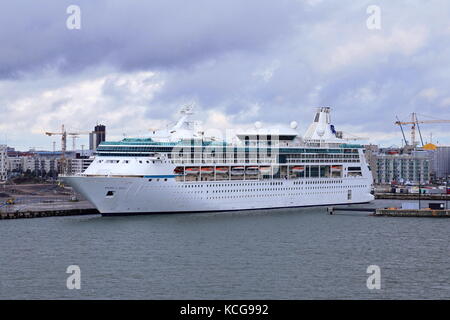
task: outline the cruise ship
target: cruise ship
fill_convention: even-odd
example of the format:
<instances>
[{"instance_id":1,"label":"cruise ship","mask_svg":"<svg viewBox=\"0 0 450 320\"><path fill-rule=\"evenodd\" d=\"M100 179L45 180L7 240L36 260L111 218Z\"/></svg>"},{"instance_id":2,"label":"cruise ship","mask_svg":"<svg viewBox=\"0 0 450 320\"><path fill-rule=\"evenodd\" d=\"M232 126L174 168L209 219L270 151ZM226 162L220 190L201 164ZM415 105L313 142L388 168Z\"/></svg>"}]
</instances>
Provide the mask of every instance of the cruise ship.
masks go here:
<instances>
[{"instance_id":1,"label":"cruise ship","mask_svg":"<svg viewBox=\"0 0 450 320\"><path fill-rule=\"evenodd\" d=\"M125 138L117 142L108 141L102 142L97 149L94 160L82 174L62 176L62 180L90 201L105 216L111 215L232 211L366 203L374 199L371 191L373 180L371 171L365 159L363 146L348 143L331 123L330 107L319 107L310 126L302 137L298 132L295 120L285 128L264 128L260 122L255 123L254 129L237 133L231 141L206 135L193 118L192 108L186 107L181 110L181 117L173 127L167 130L155 131L144 138Z\"/></svg>"}]
</instances>

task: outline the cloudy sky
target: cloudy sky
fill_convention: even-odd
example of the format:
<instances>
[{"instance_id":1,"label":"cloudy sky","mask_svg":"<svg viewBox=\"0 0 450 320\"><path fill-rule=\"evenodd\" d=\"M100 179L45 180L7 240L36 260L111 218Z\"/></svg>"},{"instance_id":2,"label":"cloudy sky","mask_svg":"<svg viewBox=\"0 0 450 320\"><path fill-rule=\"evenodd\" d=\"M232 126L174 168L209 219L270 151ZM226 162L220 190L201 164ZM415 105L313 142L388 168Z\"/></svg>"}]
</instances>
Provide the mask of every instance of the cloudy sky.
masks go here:
<instances>
[{"instance_id":1,"label":"cloudy sky","mask_svg":"<svg viewBox=\"0 0 450 320\"><path fill-rule=\"evenodd\" d=\"M197 116L207 128L239 128L250 126L258 120L267 125L286 124L293 120L298 121L300 131L304 133L316 106L332 106L333 122L338 129L383 145L401 144L400 130L394 123L396 116L403 120L409 119L411 112L417 112L420 119L450 119L450 0L388 0L384 1L324 0L126 0L57 0L2 1L0 5L0 142L24 150L30 147L50 149L58 138L45 136L44 131L57 131L63 123L72 131L90 131L97 122L107 125L108 140L129 136L145 136L150 128L163 128L176 119L176 113L183 105L195 103ZM435 143L450 144L450 124L423 124L421 128L425 140L429 142L431 132ZM81 8L81 29L67 29L68 8L73 3ZM369 29L367 7L376 4L381 10L381 29ZM83 138L77 143L87 145L87 139Z\"/></svg>"}]
</instances>

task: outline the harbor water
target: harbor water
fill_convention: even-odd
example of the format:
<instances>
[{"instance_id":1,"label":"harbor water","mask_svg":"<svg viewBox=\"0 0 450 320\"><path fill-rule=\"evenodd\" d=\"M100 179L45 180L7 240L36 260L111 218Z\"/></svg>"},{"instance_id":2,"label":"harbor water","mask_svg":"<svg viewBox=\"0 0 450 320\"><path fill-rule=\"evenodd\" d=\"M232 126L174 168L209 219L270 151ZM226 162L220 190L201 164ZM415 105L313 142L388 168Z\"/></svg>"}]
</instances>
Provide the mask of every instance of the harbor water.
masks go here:
<instances>
[{"instance_id":1,"label":"harbor water","mask_svg":"<svg viewBox=\"0 0 450 320\"><path fill-rule=\"evenodd\" d=\"M80 216L9 220L0 221L1 254L0 252L0 299L450 299L450 219L373 217L366 212L340 212L330 216L322 206L317 208L217 213L173 214L122 217ZM78 265L81 271L81 289L68 290L66 268L71 265ZM369 290L366 283L369 276L366 269L371 265L380 266L381 289ZM397 205L398 201L378 200L367 206L379 207Z\"/></svg>"}]
</instances>

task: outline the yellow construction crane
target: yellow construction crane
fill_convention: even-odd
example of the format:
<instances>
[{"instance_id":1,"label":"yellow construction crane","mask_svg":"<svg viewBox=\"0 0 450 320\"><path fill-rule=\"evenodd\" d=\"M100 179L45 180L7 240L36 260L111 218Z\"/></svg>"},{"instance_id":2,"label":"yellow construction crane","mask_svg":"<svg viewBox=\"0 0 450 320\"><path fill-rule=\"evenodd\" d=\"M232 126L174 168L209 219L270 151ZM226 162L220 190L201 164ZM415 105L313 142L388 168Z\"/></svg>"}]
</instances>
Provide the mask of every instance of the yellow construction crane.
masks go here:
<instances>
[{"instance_id":1,"label":"yellow construction crane","mask_svg":"<svg viewBox=\"0 0 450 320\"><path fill-rule=\"evenodd\" d=\"M63 172L65 172L66 165L65 164L65 154L67 150L67 136L72 136L73 142L73 151L75 151L76 145L76 139L79 138L79 135L86 134L90 134L90 132L66 132L65 128L64 124L63 124L60 132L46 132L44 133L48 136L61 135L61 153L62 151L61 158L61 164Z\"/></svg>"},{"instance_id":2,"label":"yellow construction crane","mask_svg":"<svg viewBox=\"0 0 450 320\"><path fill-rule=\"evenodd\" d=\"M450 120L438 120L440 119L432 120L418 120L417 115L416 113L411 113L411 121L401 121L397 118L398 121L395 122L396 125L399 125L402 130L404 141L405 139L405 144L408 144L404 135L402 125L412 125L411 128L411 145L415 147L417 145L416 138L416 125L419 132L421 141L423 146L423 141L422 136L420 130L419 124L441 123L450 123Z\"/></svg>"}]
</instances>

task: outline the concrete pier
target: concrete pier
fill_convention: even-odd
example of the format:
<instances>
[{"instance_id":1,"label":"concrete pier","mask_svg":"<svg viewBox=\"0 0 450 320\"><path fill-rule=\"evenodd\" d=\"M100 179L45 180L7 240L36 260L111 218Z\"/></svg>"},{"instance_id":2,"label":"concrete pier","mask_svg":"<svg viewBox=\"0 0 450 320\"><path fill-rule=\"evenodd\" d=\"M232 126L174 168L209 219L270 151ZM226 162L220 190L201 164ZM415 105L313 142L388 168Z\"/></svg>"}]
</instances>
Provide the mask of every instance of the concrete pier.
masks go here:
<instances>
[{"instance_id":1,"label":"concrete pier","mask_svg":"<svg viewBox=\"0 0 450 320\"><path fill-rule=\"evenodd\" d=\"M63 210L39 211L30 211L8 212L0 212L0 220L9 219L19 219L34 218L47 217L64 216L87 215L100 214L96 209L65 209Z\"/></svg>"},{"instance_id":2,"label":"concrete pier","mask_svg":"<svg viewBox=\"0 0 450 320\"><path fill-rule=\"evenodd\" d=\"M346 207L328 207L327 212L331 215L333 215L335 211L354 212L369 212L374 216L397 217L433 217L450 218L450 209L444 210L420 209L408 209L386 208L360 208L356 207L352 208Z\"/></svg>"},{"instance_id":3,"label":"concrete pier","mask_svg":"<svg viewBox=\"0 0 450 320\"><path fill-rule=\"evenodd\" d=\"M335 211L343 211L360 212L368 212L375 213L376 208L371 208L353 207L327 207L327 212L331 215L333 215Z\"/></svg>"},{"instance_id":4,"label":"concrete pier","mask_svg":"<svg viewBox=\"0 0 450 320\"><path fill-rule=\"evenodd\" d=\"M450 218L450 210L444 210L418 209L414 210L410 209L376 209L375 216L401 217L429 217Z\"/></svg>"},{"instance_id":5,"label":"concrete pier","mask_svg":"<svg viewBox=\"0 0 450 320\"><path fill-rule=\"evenodd\" d=\"M89 215L99 213L91 203L79 196L79 200L73 200L73 192L69 189L53 184L18 184L16 185L4 185L0 194L0 220L7 219L19 219L62 216Z\"/></svg>"},{"instance_id":6,"label":"concrete pier","mask_svg":"<svg viewBox=\"0 0 450 320\"><path fill-rule=\"evenodd\" d=\"M421 194L419 197L419 194L415 194L409 193L410 194L394 193L375 193L375 199L394 200L418 200L419 198L422 200L433 200L446 201L450 201L450 195L444 194Z\"/></svg>"}]
</instances>

